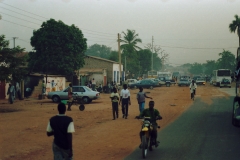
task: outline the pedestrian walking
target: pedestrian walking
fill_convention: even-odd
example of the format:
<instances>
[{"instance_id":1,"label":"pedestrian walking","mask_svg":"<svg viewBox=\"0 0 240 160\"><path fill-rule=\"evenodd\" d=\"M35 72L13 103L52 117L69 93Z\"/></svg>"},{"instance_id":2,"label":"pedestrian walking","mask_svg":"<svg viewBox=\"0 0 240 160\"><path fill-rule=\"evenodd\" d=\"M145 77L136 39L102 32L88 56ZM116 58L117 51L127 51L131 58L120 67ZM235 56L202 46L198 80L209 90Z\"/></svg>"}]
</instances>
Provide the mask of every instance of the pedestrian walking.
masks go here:
<instances>
[{"instance_id":1,"label":"pedestrian walking","mask_svg":"<svg viewBox=\"0 0 240 160\"><path fill-rule=\"evenodd\" d=\"M149 98L152 99L152 97L148 97L144 91L143 93L143 88L141 87L139 87L139 92L138 92L136 97L139 105L139 109L140 113L144 110L145 104L145 98Z\"/></svg>"},{"instance_id":2,"label":"pedestrian walking","mask_svg":"<svg viewBox=\"0 0 240 160\"><path fill-rule=\"evenodd\" d=\"M191 99L195 100L194 99L194 96L196 93L197 86L194 80L193 79L191 84L190 82L190 87L189 85L191 95Z\"/></svg>"},{"instance_id":3,"label":"pedestrian walking","mask_svg":"<svg viewBox=\"0 0 240 160\"><path fill-rule=\"evenodd\" d=\"M119 105L122 105L122 112L123 116L122 117L126 119L127 119L128 115L128 108L130 104L131 106L130 96L130 92L127 88L127 84L125 84L124 83L123 88L120 93L120 98Z\"/></svg>"},{"instance_id":4,"label":"pedestrian walking","mask_svg":"<svg viewBox=\"0 0 240 160\"><path fill-rule=\"evenodd\" d=\"M118 105L120 96L119 95L116 88L113 88L113 91L110 96L112 104L113 119L114 120L119 117L117 116L119 115L118 112Z\"/></svg>"},{"instance_id":5,"label":"pedestrian walking","mask_svg":"<svg viewBox=\"0 0 240 160\"><path fill-rule=\"evenodd\" d=\"M66 107L64 103L59 103L58 106L58 110L59 114L55 116L51 117L51 118L48 123L47 128L47 136L54 136L54 141L53 139L52 147L54 158L54 160L72 160L73 156L72 137L72 133L76 131L75 130L73 120L71 117L65 115L66 109Z\"/></svg>"}]
</instances>

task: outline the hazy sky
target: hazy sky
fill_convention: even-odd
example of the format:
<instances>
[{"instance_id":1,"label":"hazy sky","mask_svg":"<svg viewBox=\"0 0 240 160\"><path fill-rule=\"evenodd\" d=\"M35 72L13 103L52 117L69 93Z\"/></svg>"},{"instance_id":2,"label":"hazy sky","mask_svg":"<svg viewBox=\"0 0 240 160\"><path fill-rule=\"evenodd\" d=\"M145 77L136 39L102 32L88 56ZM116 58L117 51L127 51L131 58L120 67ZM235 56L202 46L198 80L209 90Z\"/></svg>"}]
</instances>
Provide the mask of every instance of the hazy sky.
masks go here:
<instances>
[{"instance_id":1,"label":"hazy sky","mask_svg":"<svg viewBox=\"0 0 240 160\"><path fill-rule=\"evenodd\" d=\"M117 34L127 30L128 29L135 30L139 35L143 43L138 45L143 48L152 41L152 35L154 39L153 46L159 46L169 54L169 61L166 63L173 64L195 63L193 62L204 63L208 60L216 60L219 58L218 53L222 52L223 49L231 51L235 56L238 45L238 38L237 33L230 33L228 26L234 19L234 15L240 15L240 0L0 0L0 13L2 17L0 21L0 34L4 34L7 40L10 40L10 47L13 47L13 37L18 37L15 41L15 45L18 45L27 51L31 51L30 38L33 34L34 29L39 30L41 23L51 18L62 21L68 25L74 24L80 28L87 39L88 46L96 43L106 45L117 51Z\"/></svg>"}]
</instances>

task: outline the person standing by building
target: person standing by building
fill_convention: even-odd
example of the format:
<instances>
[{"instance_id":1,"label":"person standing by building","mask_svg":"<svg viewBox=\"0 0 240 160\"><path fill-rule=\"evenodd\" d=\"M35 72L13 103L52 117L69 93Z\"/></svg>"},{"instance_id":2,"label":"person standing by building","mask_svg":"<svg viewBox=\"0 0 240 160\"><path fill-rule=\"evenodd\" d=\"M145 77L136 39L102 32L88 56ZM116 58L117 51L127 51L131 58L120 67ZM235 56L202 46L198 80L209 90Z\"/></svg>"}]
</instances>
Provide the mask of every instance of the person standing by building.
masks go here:
<instances>
[{"instance_id":1,"label":"person standing by building","mask_svg":"<svg viewBox=\"0 0 240 160\"><path fill-rule=\"evenodd\" d=\"M148 97L144 91L143 93L143 88L141 87L139 87L139 92L138 92L136 97L139 105L139 109L140 113L144 110L145 104L145 98L149 98L152 99L152 97Z\"/></svg>"},{"instance_id":2,"label":"person standing by building","mask_svg":"<svg viewBox=\"0 0 240 160\"><path fill-rule=\"evenodd\" d=\"M124 83L123 88L120 93L120 98L119 105L123 104L122 105L122 110L123 118L127 119L128 115L128 108L130 104L131 106L130 96L130 92L127 88L127 84L125 84Z\"/></svg>"},{"instance_id":3,"label":"person standing by building","mask_svg":"<svg viewBox=\"0 0 240 160\"><path fill-rule=\"evenodd\" d=\"M96 83L94 77L92 80L92 90L95 91L96 89Z\"/></svg>"},{"instance_id":4,"label":"person standing by building","mask_svg":"<svg viewBox=\"0 0 240 160\"><path fill-rule=\"evenodd\" d=\"M42 95L46 94L46 84L44 80L42 80Z\"/></svg>"},{"instance_id":5,"label":"person standing by building","mask_svg":"<svg viewBox=\"0 0 240 160\"><path fill-rule=\"evenodd\" d=\"M112 108L113 116L113 120L114 120L119 117L117 116L119 115L118 112L118 105L120 96L119 95L116 88L113 88L113 91L110 96L112 103Z\"/></svg>"},{"instance_id":6,"label":"person standing by building","mask_svg":"<svg viewBox=\"0 0 240 160\"><path fill-rule=\"evenodd\" d=\"M18 99L21 100L22 100L21 91L20 90L20 86L18 82L16 82L16 92L18 96Z\"/></svg>"},{"instance_id":7,"label":"person standing by building","mask_svg":"<svg viewBox=\"0 0 240 160\"><path fill-rule=\"evenodd\" d=\"M13 104L15 97L15 89L14 84L13 86L10 82L8 90L7 95L9 95L9 100L10 104Z\"/></svg>"},{"instance_id":8,"label":"person standing by building","mask_svg":"<svg viewBox=\"0 0 240 160\"><path fill-rule=\"evenodd\" d=\"M69 98L68 103L68 109L66 110L71 111L71 107L73 102L73 98L72 93L73 95L72 89L72 85L70 82L68 90L68 100Z\"/></svg>"},{"instance_id":9,"label":"person standing by building","mask_svg":"<svg viewBox=\"0 0 240 160\"><path fill-rule=\"evenodd\" d=\"M54 136L53 145L52 143L52 148L54 156L54 160L72 160L73 156L72 143L72 133L75 132L74 124L73 123L73 119L70 117L65 115L66 109L66 107L64 103L59 103L58 106L58 110L59 114L55 116L52 117L49 121L47 127L47 136Z\"/></svg>"}]
</instances>

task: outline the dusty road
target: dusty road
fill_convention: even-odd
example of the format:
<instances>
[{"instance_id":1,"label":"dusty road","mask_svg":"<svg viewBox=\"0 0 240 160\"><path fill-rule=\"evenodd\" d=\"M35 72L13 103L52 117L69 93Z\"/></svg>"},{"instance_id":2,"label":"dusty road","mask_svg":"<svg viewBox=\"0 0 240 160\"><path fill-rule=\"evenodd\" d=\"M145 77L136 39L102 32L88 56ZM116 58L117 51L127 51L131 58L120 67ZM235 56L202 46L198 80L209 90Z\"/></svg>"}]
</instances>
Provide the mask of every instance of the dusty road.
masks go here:
<instances>
[{"instance_id":1,"label":"dusty road","mask_svg":"<svg viewBox=\"0 0 240 160\"><path fill-rule=\"evenodd\" d=\"M118 160L122 159L134 151L139 144L139 135L140 121L135 119L135 116L139 114L138 105L136 99L136 94L139 90L130 90L132 104L129 108L129 115L128 119L123 119L121 117L113 122L112 117L111 104L109 94L101 94L101 98L86 105L85 111L79 111L77 106L73 106L72 111L65 113L73 118L76 132L73 135L73 145L74 159L100 160L113 159ZM52 159L53 155L51 148L53 137L46 137L46 127L49 119L53 116L57 114L57 104L51 102L51 100L46 99L42 100L30 99L26 99L22 101L16 100L14 104L8 104L7 101L0 101L0 160L8 160L12 159L19 160L25 159L26 160L45 160ZM187 109L193 102L190 98L189 87L184 87L172 86L170 87L163 87L155 88L152 90L144 89L145 92L151 92L147 94L152 97L155 102L155 108L159 110L163 118L159 123L162 129L172 122ZM229 97L226 93L221 92L216 88L208 85L206 86L199 86L197 90L197 97L209 105L213 102L211 98L213 96L219 96ZM121 109L119 106L119 110L121 114ZM149 99L147 99L148 104Z\"/></svg>"}]
</instances>

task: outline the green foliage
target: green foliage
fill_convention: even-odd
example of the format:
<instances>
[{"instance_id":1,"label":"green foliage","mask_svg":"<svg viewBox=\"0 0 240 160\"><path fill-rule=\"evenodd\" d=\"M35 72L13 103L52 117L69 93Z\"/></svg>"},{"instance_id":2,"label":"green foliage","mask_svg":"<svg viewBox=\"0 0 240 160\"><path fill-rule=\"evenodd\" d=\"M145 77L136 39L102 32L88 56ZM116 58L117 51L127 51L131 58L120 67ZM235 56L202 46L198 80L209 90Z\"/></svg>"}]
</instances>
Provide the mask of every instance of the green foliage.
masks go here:
<instances>
[{"instance_id":1,"label":"green foliage","mask_svg":"<svg viewBox=\"0 0 240 160\"><path fill-rule=\"evenodd\" d=\"M24 67L26 64L26 57L18 57L19 53L23 53L25 49L18 46L14 48L8 48L9 44L9 41L5 40L5 36L1 34L0 39L0 80L5 80L8 82L12 80L20 82L19 81L24 78L24 77L27 72L25 68Z\"/></svg>"},{"instance_id":2,"label":"green foliage","mask_svg":"<svg viewBox=\"0 0 240 160\"><path fill-rule=\"evenodd\" d=\"M118 62L119 60L119 56L118 51L111 51L111 52L108 58L110 60ZM121 57L121 61L123 65L123 57Z\"/></svg>"},{"instance_id":3,"label":"green foliage","mask_svg":"<svg viewBox=\"0 0 240 160\"><path fill-rule=\"evenodd\" d=\"M142 42L140 38L138 38L138 34L135 33L135 30L131 30L127 29L127 32L122 32L124 35L123 39L120 39L120 42L123 44L119 47L122 49L122 57L127 57L127 70L131 72L129 73L135 73L135 75L137 70L138 72L139 66L139 55L137 54L137 50L140 49L141 49L138 45L137 47L137 43L141 43Z\"/></svg>"},{"instance_id":4,"label":"green foliage","mask_svg":"<svg viewBox=\"0 0 240 160\"><path fill-rule=\"evenodd\" d=\"M233 71L231 72L234 72L236 63L235 59L235 55L233 54L229 51L222 50L224 51L220 53L218 53L220 54L218 55L222 57L217 60L217 65L218 69L229 69Z\"/></svg>"},{"instance_id":5,"label":"green foliage","mask_svg":"<svg viewBox=\"0 0 240 160\"><path fill-rule=\"evenodd\" d=\"M192 74L195 75L202 74L203 72L203 68L202 64L198 63L196 63L196 62L192 64L188 71Z\"/></svg>"},{"instance_id":6,"label":"green foliage","mask_svg":"<svg viewBox=\"0 0 240 160\"><path fill-rule=\"evenodd\" d=\"M153 53L153 70L157 71L161 70L163 66L162 65L162 61L159 57L157 53Z\"/></svg>"},{"instance_id":7,"label":"green foliage","mask_svg":"<svg viewBox=\"0 0 240 160\"><path fill-rule=\"evenodd\" d=\"M55 21L54 19L50 19L42 24L40 29L34 30L33 35L31 38L31 44L36 52L29 53L29 61L28 66L30 70L37 72L52 74L70 74L76 70L81 68L84 64L84 53L87 48L87 40L82 33L82 31L74 25L69 26L65 24L61 21Z\"/></svg>"},{"instance_id":8,"label":"green foliage","mask_svg":"<svg viewBox=\"0 0 240 160\"><path fill-rule=\"evenodd\" d=\"M140 75L145 74L149 71L151 70L151 56L152 52L148 49L146 49L138 51L139 57L139 65Z\"/></svg>"},{"instance_id":9,"label":"green foliage","mask_svg":"<svg viewBox=\"0 0 240 160\"><path fill-rule=\"evenodd\" d=\"M204 71L205 75L211 75L214 69L215 71L217 68L217 62L213 60L207 60L206 63L203 64Z\"/></svg>"},{"instance_id":10,"label":"green foliage","mask_svg":"<svg viewBox=\"0 0 240 160\"><path fill-rule=\"evenodd\" d=\"M240 17L237 15L233 16L235 17L235 21L234 19L230 25L229 23L229 28L230 32L234 32L234 34L236 30L239 38L239 48L240 46Z\"/></svg>"},{"instance_id":11,"label":"green foliage","mask_svg":"<svg viewBox=\"0 0 240 160\"><path fill-rule=\"evenodd\" d=\"M91 56L102 57L100 58L108 59L111 54L111 48L104 45L95 44L91 46L86 50L85 54Z\"/></svg>"}]
</instances>

